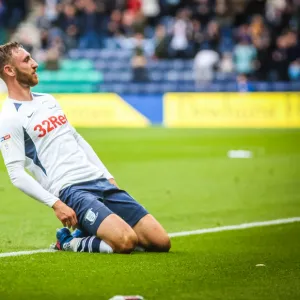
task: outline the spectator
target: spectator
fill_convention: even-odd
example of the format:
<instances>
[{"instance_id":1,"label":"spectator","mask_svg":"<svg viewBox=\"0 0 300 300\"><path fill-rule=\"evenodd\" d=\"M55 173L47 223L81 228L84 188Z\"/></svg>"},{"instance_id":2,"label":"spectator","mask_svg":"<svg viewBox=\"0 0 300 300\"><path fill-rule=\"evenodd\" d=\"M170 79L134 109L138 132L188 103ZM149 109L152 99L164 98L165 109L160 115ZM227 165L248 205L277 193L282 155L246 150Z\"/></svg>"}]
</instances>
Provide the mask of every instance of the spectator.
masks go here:
<instances>
[{"instance_id":1,"label":"spectator","mask_svg":"<svg viewBox=\"0 0 300 300\"><path fill-rule=\"evenodd\" d=\"M246 15L245 11L246 1L238 1L240 0L234 1L232 0L233 3L232 3L231 7L234 12L234 20L233 24L235 28L240 26L246 23L247 21L248 15Z\"/></svg>"},{"instance_id":2,"label":"spectator","mask_svg":"<svg viewBox=\"0 0 300 300\"><path fill-rule=\"evenodd\" d=\"M59 70L59 59L60 55L59 50L57 47L53 47L49 49L48 49L46 53L45 64L45 69L48 70Z\"/></svg>"},{"instance_id":3,"label":"spectator","mask_svg":"<svg viewBox=\"0 0 300 300\"><path fill-rule=\"evenodd\" d=\"M140 11L141 9L141 0L127 0L127 4L128 10L132 12L134 15Z\"/></svg>"},{"instance_id":4,"label":"spectator","mask_svg":"<svg viewBox=\"0 0 300 300\"><path fill-rule=\"evenodd\" d=\"M143 35L145 34L146 23L147 23L146 19L142 12L140 11L136 13L134 20L132 24L132 29L134 33L139 33Z\"/></svg>"},{"instance_id":5,"label":"spectator","mask_svg":"<svg viewBox=\"0 0 300 300\"><path fill-rule=\"evenodd\" d=\"M124 29L122 23L122 12L119 10L114 10L111 14L110 20L108 24L108 28L107 28L109 36L114 37L118 37L119 35L124 33Z\"/></svg>"},{"instance_id":6,"label":"spectator","mask_svg":"<svg viewBox=\"0 0 300 300\"><path fill-rule=\"evenodd\" d=\"M237 88L238 92L252 92L254 91L254 87L253 86L248 80L247 75L243 74L239 74L237 77Z\"/></svg>"},{"instance_id":7,"label":"spectator","mask_svg":"<svg viewBox=\"0 0 300 300\"><path fill-rule=\"evenodd\" d=\"M80 20L84 14L84 13L86 2L85 0L75 0L74 4L76 12L76 15Z\"/></svg>"},{"instance_id":8,"label":"spectator","mask_svg":"<svg viewBox=\"0 0 300 300\"><path fill-rule=\"evenodd\" d=\"M255 15L252 20L249 28L249 32L252 40L255 41L260 40L260 43L268 43L269 41L270 36L268 31L264 23L263 17L259 15Z\"/></svg>"},{"instance_id":9,"label":"spectator","mask_svg":"<svg viewBox=\"0 0 300 300\"><path fill-rule=\"evenodd\" d=\"M249 26L247 23L243 23L245 24L240 25L237 30L235 36L235 37L237 44L240 40L245 39L250 39L251 41L251 35L250 31Z\"/></svg>"},{"instance_id":10,"label":"spectator","mask_svg":"<svg viewBox=\"0 0 300 300\"><path fill-rule=\"evenodd\" d=\"M122 21L122 25L124 30L125 36L129 36L133 34L133 28L132 28L135 18L135 12L133 10L129 10L124 11Z\"/></svg>"},{"instance_id":11,"label":"spectator","mask_svg":"<svg viewBox=\"0 0 300 300\"><path fill-rule=\"evenodd\" d=\"M290 78L289 73L289 65L300 58L300 52L299 45L297 41L297 33L289 31L277 38L277 50L276 48L272 55L273 61L273 67L275 71L275 75L277 80L285 81L289 81Z\"/></svg>"},{"instance_id":12,"label":"spectator","mask_svg":"<svg viewBox=\"0 0 300 300\"><path fill-rule=\"evenodd\" d=\"M300 81L300 59L297 59L297 60L291 63L289 67L288 72L290 80L295 81Z\"/></svg>"},{"instance_id":13,"label":"spectator","mask_svg":"<svg viewBox=\"0 0 300 300\"><path fill-rule=\"evenodd\" d=\"M143 14L148 20L148 24L152 26L153 28L158 22L158 17L160 13L160 8L158 0L141 0L141 10Z\"/></svg>"},{"instance_id":14,"label":"spectator","mask_svg":"<svg viewBox=\"0 0 300 300\"><path fill-rule=\"evenodd\" d=\"M200 84L203 83L207 83L213 80L214 78L214 72L219 62L219 55L216 51L207 49L199 51L194 60L194 74L196 83Z\"/></svg>"},{"instance_id":15,"label":"spectator","mask_svg":"<svg viewBox=\"0 0 300 300\"><path fill-rule=\"evenodd\" d=\"M249 30L255 47L257 51L257 62L256 66L255 75L256 79L266 81L269 77L270 62L271 42L271 37L269 31L266 26L262 17L256 14L252 19Z\"/></svg>"},{"instance_id":16,"label":"spectator","mask_svg":"<svg viewBox=\"0 0 300 300\"><path fill-rule=\"evenodd\" d=\"M288 71L289 63L287 54L288 42L286 38L286 36L282 35L277 38L277 42L276 43L277 47L275 51L273 52L272 56L272 60L273 68L275 72L275 80L285 81L289 81Z\"/></svg>"},{"instance_id":17,"label":"spectator","mask_svg":"<svg viewBox=\"0 0 300 300\"><path fill-rule=\"evenodd\" d=\"M168 57L168 51L169 39L166 33L166 29L164 25L159 25L156 27L154 39L155 51L154 55L156 58L163 59Z\"/></svg>"},{"instance_id":18,"label":"spectator","mask_svg":"<svg viewBox=\"0 0 300 300\"><path fill-rule=\"evenodd\" d=\"M64 38L66 49L67 50L73 49L77 47L78 33L78 27L75 25L69 25L67 28L66 33Z\"/></svg>"},{"instance_id":19,"label":"spectator","mask_svg":"<svg viewBox=\"0 0 300 300\"><path fill-rule=\"evenodd\" d=\"M70 4L66 4L63 9L58 18L57 23L64 33L64 37L65 45L67 49L71 49L76 47L78 38L79 36L79 20L77 16L76 18L76 11L75 6Z\"/></svg>"},{"instance_id":20,"label":"spectator","mask_svg":"<svg viewBox=\"0 0 300 300\"><path fill-rule=\"evenodd\" d=\"M286 0L267 0L266 9L266 16L267 20L271 26L272 32L272 37L274 41L278 35L283 33L284 30L289 27L289 23L292 15L292 10L290 6Z\"/></svg>"},{"instance_id":21,"label":"spectator","mask_svg":"<svg viewBox=\"0 0 300 300\"><path fill-rule=\"evenodd\" d=\"M266 13L266 17L268 21L272 24L277 23L278 21L278 17L282 17L281 16L286 7L286 1L284 0L267 0L266 3L265 9Z\"/></svg>"},{"instance_id":22,"label":"spectator","mask_svg":"<svg viewBox=\"0 0 300 300\"><path fill-rule=\"evenodd\" d=\"M234 69L234 66L231 53L229 52L225 52L223 55L219 65L219 70L223 73L233 73Z\"/></svg>"},{"instance_id":23,"label":"spectator","mask_svg":"<svg viewBox=\"0 0 300 300\"><path fill-rule=\"evenodd\" d=\"M73 25L73 27L74 25L77 29L79 25L79 21L77 17L76 16L76 11L75 6L70 4L66 4L63 8L63 10L58 17L58 18L57 22L60 28L65 32L67 31L69 27Z\"/></svg>"},{"instance_id":24,"label":"spectator","mask_svg":"<svg viewBox=\"0 0 300 300\"><path fill-rule=\"evenodd\" d=\"M272 57L273 67L273 68L275 72L275 78L276 80L285 81L289 81L290 77L289 76L289 67L290 63L297 59L297 50L295 38L295 34L293 33L287 33L278 37L277 40L276 45L277 47L273 53Z\"/></svg>"},{"instance_id":25,"label":"spectator","mask_svg":"<svg viewBox=\"0 0 300 300\"><path fill-rule=\"evenodd\" d=\"M292 62L300 58L300 44L297 38L297 33L294 31L289 30L286 34L287 44L288 42L287 54L289 62Z\"/></svg>"},{"instance_id":26,"label":"spectator","mask_svg":"<svg viewBox=\"0 0 300 300\"><path fill-rule=\"evenodd\" d=\"M234 65L235 63L235 68L238 74L244 74L248 76L252 76L255 69L255 61L257 57L257 51L253 45L251 43L249 38L245 37L243 37L235 47L233 55Z\"/></svg>"},{"instance_id":27,"label":"spectator","mask_svg":"<svg viewBox=\"0 0 300 300\"><path fill-rule=\"evenodd\" d=\"M99 18L101 21L101 15L98 14L96 8L97 8L94 1L92 0L87 0L86 4L83 11L80 22L80 28L81 32L80 33L79 48L83 49L90 48L100 48L101 44L99 34L99 28L100 30L99 22Z\"/></svg>"},{"instance_id":28,"label":"spectator","mask_svg":"<svg viewBox=\"0 0 300 300\"><path fill-rule=\"evenodd\" d=\"M55 37L52 42L51 47L56 49L58 52L60 56L60 57L64 55L66 52L66 47L64 41L64 37L60 35L59 35Z\"/></svg>"},{"instance_id":29,"label":"spectator","mask_svg":"<svg viewBox=\"0 0 300 300\"><path fill-rule=\"evenodd\" d=\"M58 11L57 7L59 3L59 0L44 0L44 5L42 6L45 6L44 15L46 19L50 22L55 21L57 19L58 15Z\"/></svg>"},{"instance_id":30,"label":"spectator","mask_svg":"<svg viewBox=\"0 0 300 300\"><path fill-rule=\"evenodd\" d=\"M192 34L193 50L194 54L196 54L200 48L202 44L204 41L205 36L202 30L201 24L198 20L194 19L192 21Z\"/></svg>"},{"instance_id":31,"label":"spectator","mask_svg":"<svg viewBox=\"0 0 300 300\"><path fill-rule=\"evenodd\" d=\"M100 0L94 0L96 7L97 14L98 13L104 16L105 16L105 14L109 12L109 3L114 1Z\"/></svg>"},{"instance_id":32,"label":"spectator","mask_svg":"<svg viewBox=\"0 0 300 300\"><path fill-rule=\"evenodd\" d=\"M205 40L207 41L208 45L209 48L214 50L218 52L221 38L220 35L220 29L218 23L214 21L212 21L208 23L207 27Z\"/></svg>"},{"instance_id":33,"label":"spectator","mask_svg":"<svg viewBox=\"0 0 300 300\"><path fill-rule=\"evenodd\" d=\"M188 11L184 10L182 10L178 12L173 28L173 32L169 51L170 56L174 58L188 58L191 54L191 46L190 41L192 34L192 25L188 18Z\"/></svg>"},{"instance_id":34,"label":"spectator","mask_svg":"<svg viewBox=\"0 0 300 300\"><path fill-rule=\"evenodd\" d=\"M260 39L256 39L258 40L254 40L254 46L255 44L257 55L256 62L255 79L265 81L269 80L269 72L271 64L270 53L270 45L268 41L264 41Z\"/></svg>"},{"instance_id":35,"label":"spectator","mask_svg":"<svg viewBox=\"0 0 300 300\"><path fill-rule=\"evenodd\" d=\"M40 44L41 50L46 50L50 47L49 38L49 34L48 30L44 29L41 29L40 34Z\"/></svg>"},{"instance_id":36,"label":"spectator","mask_svg":"<svg viewBox=\"0 0 300 300\"><path fill-rule=\"evenodd\" d=\"M49 48L53 47L57 42L59 40L63 42L64 33L63 32L56 23L53 23L53 25L48 31L48 44ZM61 53L63 53L62 51ZM62 45L61 46L62 48Z\"/></svg>"},{"instance_id":37,"label":"spectator","mask_svg":"<svg viewBox=\"0 0 300 300\"><path fill-rule=\"evenodd\" d=\"M217 2L216 0L216 5L215 10L216 16L215 18L218 23L221 27L228 27L232 25L232 15L230 14L231 8L230 1L226 0L218 0Z\"/></svg>"},{"instance_id":38,"label":"spectator","mask_svg":"<svg viewBox=\"0 0 300 300\"><path fill-rule=\"evenodd\" d=\"M133 37L129 38L124 37L120 37L118 40L118 44L121 49L125 49L130 50L140 49L143 53L143 55L152 56L154 53L154 46L152 40L148 39L145 39L144 35L140 33L136 33Z\"/></svg>"},{"instance_id":39,"label":"spectator","mask_svg":"<svg viewBox=\"0 0 300 300\"><path fill-rule=\"evenodd\" d=\"M214 15L215 0L194 0L192 1L191 2L191 10L192 8L194 18L198 19L204 27L205 26L206 26L210 20L211 20Z\"/></svg>"},{"instance_id":40,"label":"spectator","mask_svg":"<svg viewBox=\"0 0 300 300\"><path fill-rule=\"evenodd\" d=\"M144 82L148 81L148 77L147 68L146 69L147 62L146 58L143 53L143 50L140 48L136 48L134 56L132 58L131 63L133 71L133 81L136 82Z\"/></svg>"},{"instance_id":41,"label":"spectator","mask_svg":"<svg viewBox=\"0 0 300 300\"><path fill-rule=\"evenodd\" d=\"M42 5L39 5L37 15L36 23L37 27L41 30L46 30L50 28L51 26L51 19L50 21L46 14L46 6L44 4L40 4Z\"/></svg>"}]
</instances>

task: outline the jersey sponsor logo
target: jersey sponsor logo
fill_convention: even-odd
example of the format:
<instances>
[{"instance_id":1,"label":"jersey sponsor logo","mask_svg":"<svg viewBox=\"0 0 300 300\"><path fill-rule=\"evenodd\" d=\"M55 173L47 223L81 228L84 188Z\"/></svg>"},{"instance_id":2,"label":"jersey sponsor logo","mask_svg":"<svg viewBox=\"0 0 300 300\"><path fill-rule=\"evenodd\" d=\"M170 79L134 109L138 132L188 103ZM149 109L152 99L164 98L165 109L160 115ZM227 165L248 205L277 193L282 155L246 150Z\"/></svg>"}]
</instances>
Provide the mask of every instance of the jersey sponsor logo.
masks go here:
<instances>
[{"instance_id":1,"label":"jersey sponsor logo","mask_svg":"<svg viewBox=\"0 0 300 300\"><path fill-rule=\"evenodd\" d=\"M8 135L4 135L6 136L0 138L0 142L3 142L10 139L11 137L11 136L9 133Z\"/></svg>"},{"instance_id":2,"label":"jersey sponsor logo","mask_svg":"<svg viewBox=\"0 0 300 300\"><path fill-rule=\"evenodd\" d=\"M38 124L34 127L34 131L38 131L39 133L38 137L43 137L48 133L49 133L58 127L63 125L67 123L67 119L65 115L61 115L57 117L56 116L52 116L45 120L44 120L39 124Z\"/></svg>"}]
</instances>

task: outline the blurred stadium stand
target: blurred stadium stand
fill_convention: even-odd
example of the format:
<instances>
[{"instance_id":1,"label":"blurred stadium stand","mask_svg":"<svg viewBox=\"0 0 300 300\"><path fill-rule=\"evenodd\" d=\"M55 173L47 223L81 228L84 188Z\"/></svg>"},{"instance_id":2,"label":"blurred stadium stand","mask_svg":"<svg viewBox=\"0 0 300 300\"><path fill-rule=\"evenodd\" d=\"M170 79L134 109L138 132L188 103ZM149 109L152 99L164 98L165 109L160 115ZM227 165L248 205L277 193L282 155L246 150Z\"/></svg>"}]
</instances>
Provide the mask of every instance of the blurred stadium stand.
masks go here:
<instances>
[{"instance_id":1,"label":"blurred stadium stand","mask_svg":"<svg viewBox=\"0 0 300 300\"><path fill-rule=\"evenodd\" d=\"M2 44L10 39L19 39L40 63L40 85L34 90L52 92L94 92L139 93L156 94L154 93L206 91L210 92L231 91L300 91L300 0L103 0L8 0L0 0L0 39Z\"/></svg>"}]
</instances>

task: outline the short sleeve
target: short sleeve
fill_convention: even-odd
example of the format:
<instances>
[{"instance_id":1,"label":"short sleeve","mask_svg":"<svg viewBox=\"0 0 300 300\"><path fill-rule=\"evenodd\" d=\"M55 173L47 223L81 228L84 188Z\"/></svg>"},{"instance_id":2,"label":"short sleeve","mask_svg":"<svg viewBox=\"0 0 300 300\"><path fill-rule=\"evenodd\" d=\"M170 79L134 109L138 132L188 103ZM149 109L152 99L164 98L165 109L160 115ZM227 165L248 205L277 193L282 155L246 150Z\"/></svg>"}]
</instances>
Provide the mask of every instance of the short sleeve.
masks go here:
<instances>
[{"instance_id":1,"label":"short sleeve","mask_svg":"<svg viewBox=\"0 0 300 300\"><path fill-rule=\"evenodd\" d=\"M17 120L11 119L12 120L6 119L2 119L0 123L0 147L5 164L11 163L17 161L25 161L24 135L23 128Z\"/></svg>"}]
</instances>

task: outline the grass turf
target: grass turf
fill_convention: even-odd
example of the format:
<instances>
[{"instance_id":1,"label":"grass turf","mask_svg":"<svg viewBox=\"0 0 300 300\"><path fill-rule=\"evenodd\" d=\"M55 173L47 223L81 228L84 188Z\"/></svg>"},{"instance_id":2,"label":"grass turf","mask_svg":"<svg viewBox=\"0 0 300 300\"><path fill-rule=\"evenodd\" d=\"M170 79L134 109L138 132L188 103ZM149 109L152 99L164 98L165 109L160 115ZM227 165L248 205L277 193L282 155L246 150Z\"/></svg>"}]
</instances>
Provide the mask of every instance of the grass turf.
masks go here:
<instances>
[{"instance_id":1,"label":"grass turf","mask_svg":"<svg viewBox=\"0 0 300 300\"><path fill-rule=\"evenodd\" d=\"M147 128L149 129L84 129L78 130L91 144L116 178L118 183L142 203L170 232L289 217L300 216L300 188L299 183L300 167L300 130L212 130ZM60 299L68 297L106 299L117 294L141 294L147 299L299 299L300 263L299 255L300 243L299 235L300 223L278 226L187 237L174 238L171 254L135 254L127 256L61 253L5 258L0 258L0 299L49 299L54 297ZM30 199L12 187L2 164L0 164L0 252L45 248L53 241L56 227L60 226L51 210ZM253 152L253 159L229 159L226 155L230 149L247 149ZM255 267L259 263L264 263L267 267Z\"/></svg>"}]
</instances>

